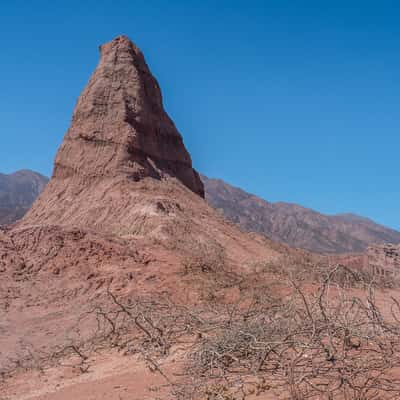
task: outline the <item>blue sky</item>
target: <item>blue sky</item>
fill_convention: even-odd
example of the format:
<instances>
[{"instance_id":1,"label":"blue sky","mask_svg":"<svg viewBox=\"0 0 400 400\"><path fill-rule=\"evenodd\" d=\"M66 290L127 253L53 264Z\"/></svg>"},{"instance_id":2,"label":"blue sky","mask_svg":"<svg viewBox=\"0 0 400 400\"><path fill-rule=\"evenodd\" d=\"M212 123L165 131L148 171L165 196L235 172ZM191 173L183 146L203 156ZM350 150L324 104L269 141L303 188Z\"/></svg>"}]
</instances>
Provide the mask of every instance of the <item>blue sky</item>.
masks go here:
<instances>
[{"instance_id":1,"label":"blue sky","mask_svg":"<svg viewBox=\"0 0 400 400\"><path fill-rule=\"evenodd\" d=\"M50 175L55 153L67 129L75 102L98 61L98 45L120 34L126 34L143 50L149 65L162 87L166 108L182 134L197 169L210 177L218 177L269 200L295 202L325 213L355 212L400 230L399 148L400 58L400 3L395 1L234 1L175 1L101 1L17 1L2 3L0 13L0 70L1 84L0 107L0 172L10 172L22 168L29 168Z\"/></svg>"}]
</instances>

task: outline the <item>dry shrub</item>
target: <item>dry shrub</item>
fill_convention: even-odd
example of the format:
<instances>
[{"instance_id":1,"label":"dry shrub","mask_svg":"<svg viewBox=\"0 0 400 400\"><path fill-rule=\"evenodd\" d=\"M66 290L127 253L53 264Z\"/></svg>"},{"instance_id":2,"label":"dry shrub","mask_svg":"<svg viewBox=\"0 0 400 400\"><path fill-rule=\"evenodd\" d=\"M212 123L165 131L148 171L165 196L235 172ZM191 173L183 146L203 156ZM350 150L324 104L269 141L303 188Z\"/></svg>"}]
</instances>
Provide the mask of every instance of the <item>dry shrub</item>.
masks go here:
<instances>
[{"instance_id":1,"label":"dry shrub","mask_svg":"<svg viewBox=\"0 0 400 400\"><path fill-rule=\"evenodd\" d=\"M109 292L109 303L96 306L80 318L73 337L50 354L36 362L60 362L64 359L74 357L76 365L84 373L90 365L90 355L100 350L113 348L127 355L136 354L143 358L150 369L163 375L171 389L172 396L179 399L228 400L242 400L253 394L267 393L276 398L292 400L331 400L335 399L376 400L396 399L400 390L400 302L392 297L388 313L380 310L375 299L375 288L352 271L338 266L318 272L312 284L301 274L281 272L280 279L286 281L290 291L281 298L272 297L263 285L258 291L241 291L241 298L230 304L207 303L198 308L179 305L155 295L129 298L124 300ZM185 376L176 380L163 371L161 362L177 346L187 351L187 364L184 370ZM200 252L200 260L189 264L197 274L215 277L221 266L220 252ZM92 327L91 334L83 338L83 325ZM355 291L347 287L356 283L360 287Z\"/></svg>"},{"instance_id":2,"label":"dry shrub","mask_svg":"<svg viewBox=\"0 0 400 400\"><path fill-rule=\"evenodd\" d=\"M218 303L223 301L225 289L229 289L238 286L242 278L238 273L233 270L231 265L228 261L224 248L218 242L210 240L193 242L185 248L186 256L182 262L182 274L188 285L192 286L197 292L201 300L210 303Z\"/></svg>"},{"instance_id":3,"label":"dry shrub","mask_svg":"<svg viewBox=\"0 0 400 400\"><path fill-rule=\"evenodd\" d=\"M390 288L399 287L400 282L392 277L373 275L369 270L352 268L338 263L333 265L325 258L321 257L315 258L311 256L294 256L286 255L276 260L253 263L252 268L260 275L269 275L285 279L290 279L300 281L319 283L324 282L329 274L330 282L338 285L343 288L367 287L372 285L376 288Z\"/></svg>"},{"instance_id":4,"label":"dry shrub","mask_svg":"<svg viewBox=\"0 0 400 400\"><path fill-rule=\"evenodd\" d=\"M220 320L213 333L206 335L191 356L191 370L206 382L213 380L217 383L231 381L231 394L244 386L243 378L238 385L237 377L264 377L266 384L264 390L275 396L282 395L287 399L296 400L313 399L317 400L346 399L368 400L395 399L400 391L400 346L399 303L393 298L391 315L385 315L377 308L372 287L361 297L356 297L332 281L339 270L333 269L319 286L315 294L311 294L300 285L298 281L291 280L292 294L281 303L269 308L255 303L251 309L236 308L235 314L220 312Z\"/></svg>"},{"instance_id":5,"label":"dry shrub","mask_svg":"<svg viewBox=\"0 0 400 400\"><path fill-rule=\"evenodd\" d=\"M157 361L168 356L171 348L176 345L186 336L195 336L202 322L197 315L182 305L178 305L155 294L139 297L131 297L123 300L108 290L108 301L102 300L101 304L95 306L80 316L75 326L67 332L64 342L44 352L34 348L31 344L25 343L17 357L0 366L0 379L4 381L16 373L35 369L43 372L48 368L56 366L69 367L81 373L88 372L91 366L91 356L100 351L113 349L124 355L137 355L143 359L152 371L158 371L168 380L167 376L160 369Z\"/></svg>"},{"instance_id":6,"label":"dry shrub","mask_svg":"<svg viewBox=\"0 0 400 400\"><path fill-rule=\"evenodd\" d=\"M217 272L225 269L226 263L226 257L224 248L216 242L208 241L202 242L192 243L190 247L185 250L189 253L183 260L184 273L188 274L191 273L198 273Z\"/></svg>"},{"instance_id":7,"label":"dry shrub","mask_svg":"<svg viewBox=\"0 0 400 400\"><path fill-rule=\"evenodd\" d=\"M204 391L205 396L205 400L236 400L233 393L230 390L227 386L220 384L215 384L208 386Z\"/></svg>"}]
</instances>

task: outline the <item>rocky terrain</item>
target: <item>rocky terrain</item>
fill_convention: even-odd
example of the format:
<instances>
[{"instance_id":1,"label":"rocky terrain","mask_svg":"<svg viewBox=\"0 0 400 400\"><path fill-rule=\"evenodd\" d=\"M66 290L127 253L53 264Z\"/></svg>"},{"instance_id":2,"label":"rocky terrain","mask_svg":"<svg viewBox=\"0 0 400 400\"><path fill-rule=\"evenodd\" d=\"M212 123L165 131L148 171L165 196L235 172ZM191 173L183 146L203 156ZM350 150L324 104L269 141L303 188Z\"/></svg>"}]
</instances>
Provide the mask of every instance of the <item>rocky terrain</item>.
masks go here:
<instances>
[{"instance_id":1,"label":"rocky terrain","mask_svg":"<svg viewBox=\"0 0 400 400\"><path fill-rule=\"evenodd\" d=\"M276 241L315 252L336 254L362 252L371 244L400 243L400 233L375 223L371 220L353 214L331 215L324 215L313 210L289 203L271 203L232 186L218 179L210 179L202 175L201 179L204 184L205 196L208 203L221 212L226 218L238 224L247 231L261 233ZM32 171L20 171L10 175L0 175L0 191L4 206L0 210L2 218L0 222L4 225L14 222L24 216L47 183L48 179Z\"/></svg>"},{"instance_id":2,"label":"rocky terrain","mask_svg":"<svg viewBox=\"0 0 400 400\"><path fill-rule=\"evenodd\" d=\"M0 174L0 225L6 225L14 222L22 217L28 210L37 197L42 192L49 179L40 174L29 170L22 170L11 174Z\"/></svg>"},{"instance_id":3,"label":"rocky terrain","mask_svg":"<svg viewBox=\"0 0 400 400\"><path fill-rule=\"evenodd\" d=\"M70 127L57 154L51 179L29 212L13 226L0 231L0 377L7 376L9 370L18 370L25 360L37 360L40 354L59 354L56 348L64 343L66 349L78 349L80 345L67 346L80 316L94 307L106 306L109 290L123 298L127 296L143 296L153 293L152 298L161 296L186 304L195 304L207 295L218 296L218 289L200 289L192 268L208 268L222 278L225 268L229 265L228 277L237 269L249 269L250 262L276 260L289 250L264 238L247 235L228 223L204 201L204 186L192 165L181 136L164 110L159 86L149 69L140 50L126 37L121 36L100 47L100 62L77 102ZM25 394L11 385L1 391L12 399L30 398L33 389L25 388ZM79 328L78 342L91 334L94 324Z\"/></svg>"},{"instance_id":4,"label":"rocky terrain","mask_svg":"<svg viewBox=\"0 0 400 400\"><path fill-rule=\"evenodd\" d=\"M400 386L394 374L400 369L400 336L392 321L378 309L390 299L396 294L393 287L370 298L375 280L327 258L283 245L257 234L244 232L224 218L205 202L203 184L194 168L181 136L163 108L161 92L139 49L126 36L120 36L100 47L100 62L77 102L70 127L57 154L51 179L28 213L15 224L0 229L0 398L7 400L136 400L172 399L183 400L241 400L358 398L364 400L391 399ZM370 292L362 292L366 282Z\"/></svg>"},{"instance_id":5,"label":"rocky terrain","mask_svg":"<svg viewBox=\"0 0 400 400\"><path fill-rule=\"evenodd\" d=\"M293 246L320 253L331 253L364 252L370 244L394 243L400 243L400 232L391 229L375 223L371 220L351 214L335 215L325 215L304 207L294 204L280 202L272 203L230 185L221 180L202 177L205 188L207 201L227 218L232 221L239 224L245 230L264 234L274 240Z\"/></svg>"}]
</instances>

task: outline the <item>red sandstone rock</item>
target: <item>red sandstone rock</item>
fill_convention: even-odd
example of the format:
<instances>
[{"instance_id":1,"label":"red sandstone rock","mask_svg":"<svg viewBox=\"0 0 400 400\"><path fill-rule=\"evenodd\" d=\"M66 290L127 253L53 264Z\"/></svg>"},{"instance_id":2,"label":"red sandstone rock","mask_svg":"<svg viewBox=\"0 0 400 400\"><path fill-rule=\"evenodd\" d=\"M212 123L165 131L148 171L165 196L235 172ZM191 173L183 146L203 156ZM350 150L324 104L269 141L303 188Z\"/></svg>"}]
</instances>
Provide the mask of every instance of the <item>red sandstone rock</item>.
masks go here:
<instances>
[{"instance_id":1,"label":"red sandstone rock","mask_svg":"<svg viewBox=\"0 0 400 400\"><path fill-rule=\"evenodd\" d=\"M81 226L120 234L137 232L138 219L148 216L170 211L176 207L170 200L174 198L168 185L186 187L199 196L204 197L204 188L198 174L192 167L191 159L175 126L164 110L159 86L149 69L140 50L126 37L121 36L100 47L101 57L99 64L79 99L74 111L71 125L57 154L52 179L21 225L59 224L66 226ZM158 195L164 190L170 193L167 200L152 193L151 204L140 195L145 185L157 188Z\"/></svg>"},{"instance_id":2,"label":"red sandstone rock","mask_svg":"<svg viewBox=\"0 0 400 400\"><path fill-rule=\"evenodd\" d=\"M151 73L140 50L126 36L121 36L100 47L101 57L100 62L89 82L80 97L74 111L71 126L59 151L56 158L53 178L65 178L76 174L86 178L119 176L136 181L149 176L160 180L166 175L176 177L190 189L199 195L204 196L204 189L198 175L192 168L191 158L184 146L181 136L163 108L161 92L158 83Z\"/></svg>"}]
</instances>

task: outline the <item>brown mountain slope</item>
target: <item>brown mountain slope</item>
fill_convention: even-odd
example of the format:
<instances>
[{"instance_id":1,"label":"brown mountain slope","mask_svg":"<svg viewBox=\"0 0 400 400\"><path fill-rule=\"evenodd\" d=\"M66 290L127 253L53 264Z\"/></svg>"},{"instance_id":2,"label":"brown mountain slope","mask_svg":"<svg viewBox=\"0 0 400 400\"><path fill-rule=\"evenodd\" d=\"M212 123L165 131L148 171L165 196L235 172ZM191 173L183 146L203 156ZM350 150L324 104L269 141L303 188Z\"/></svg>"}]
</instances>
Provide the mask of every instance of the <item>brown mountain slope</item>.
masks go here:
<instances>
[{"instance_id":1,"label":"brown mountain slope","mask_svg":"<svg viewBox=\"0 0 400 400\"><path fill-rule=\"evenodd\" d=\"M19 219L25 214L42 191L49 180L40 174L29 170L22 170L11 174L0 174L0 225L6 225L14 222Z\"/></svg>"},{"instance_id":2,"label":"brown mountain slope","mask_svg":"<svg viewBox=\"0 0 400 400\"><path fill-rule=\"evenodd\" d=\"M198 303L205 296L218 296L218 289L206 293L198 288L201 281L214 282L216 275L226 281L234 273L250 271L256 261L274 261L290 250L261 236L247 234L228 222L206 203L203 197L203 185L191 162L180 135L163 109L160 90L137 47L127 37L119 37L101 47L100 63L78 101L73 116L71 125L57 154L52 178L29 212L11 228L0 232L0 372L6 370L10 359L24 352L21 343L28 339L33 347L48 351L49 347L61 343L80 315L95 304L104 304L109 289L120 296L163 295L186 304ZM202 279L185 260L194 260L194 266L208 274ZM229 283L220 286L221 290L229 290Z\"/></svg>"},{"instance_id":3,"label":"brown mountain slope","mask_svg":"<svg viewBox=\"0 0 400 400\"><path fill-rule=\"evenodd\" d=\"M221 180L212 179L202 176L206 194L206 198L210 205L219 210L229 219L238 224L246 230L264 234L274 240L282 242L295 247L322 253L362 252L372 243L400 243L400 233L375 223L369 219L350 214L332 216L324 215L313 210L305 208L295 204L283 203L271 203L232 186Z\"/></svg>"}]
</instances>

